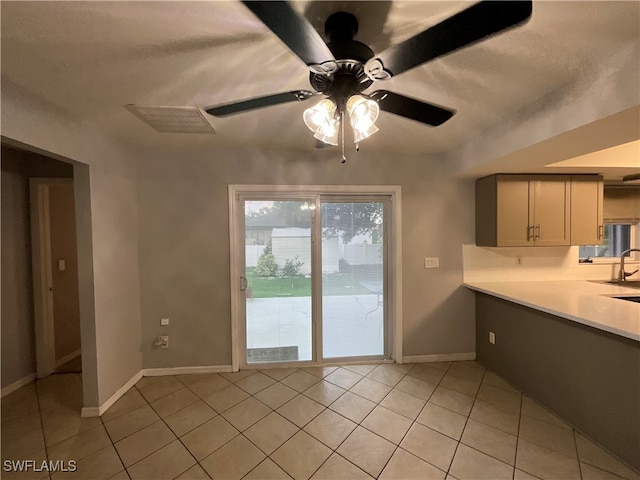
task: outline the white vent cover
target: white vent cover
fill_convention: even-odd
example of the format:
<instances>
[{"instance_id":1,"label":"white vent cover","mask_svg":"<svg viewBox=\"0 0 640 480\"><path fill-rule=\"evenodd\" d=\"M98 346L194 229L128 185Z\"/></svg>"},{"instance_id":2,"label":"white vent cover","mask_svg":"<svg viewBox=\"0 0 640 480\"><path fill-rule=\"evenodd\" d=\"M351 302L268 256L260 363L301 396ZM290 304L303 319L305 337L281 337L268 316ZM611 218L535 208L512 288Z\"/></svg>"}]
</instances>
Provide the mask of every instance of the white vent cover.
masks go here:
<instances>
[{"instance_id":1,"label":"white vent cover","mask_svg":"<svg viewBox=\"0 0 640 480\"><path fill-rule=\"evenodd\" d=\"M152 106L142 106L130 104L125 107L132 113L149 125L157 131L163 133L183 133L212 134L216 133L199 108L195 107Z\"/></svg>"}]
</instances>

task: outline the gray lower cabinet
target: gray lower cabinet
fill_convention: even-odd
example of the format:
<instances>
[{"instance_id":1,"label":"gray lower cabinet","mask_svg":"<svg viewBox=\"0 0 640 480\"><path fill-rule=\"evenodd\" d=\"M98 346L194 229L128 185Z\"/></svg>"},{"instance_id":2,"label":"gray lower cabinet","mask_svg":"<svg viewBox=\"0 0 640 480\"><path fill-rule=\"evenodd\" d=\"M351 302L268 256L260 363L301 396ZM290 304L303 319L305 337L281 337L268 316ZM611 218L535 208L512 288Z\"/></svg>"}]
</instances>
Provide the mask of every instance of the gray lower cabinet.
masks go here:
<instances>
[{"instance_id":1,"label":"gray lower cabinet","mask_svg":"<svg viewBox=\"0 0 640 480\"><path fill-rule=\"evenodd\" d=\"M640 471L640 346L639 342L488 295L476 292L476 353L479 362L499 374L532 398L558 414L579 430L635 469ZM489 332L495 332L495 344L489 344Z\"/></svg>"}]
</instances>

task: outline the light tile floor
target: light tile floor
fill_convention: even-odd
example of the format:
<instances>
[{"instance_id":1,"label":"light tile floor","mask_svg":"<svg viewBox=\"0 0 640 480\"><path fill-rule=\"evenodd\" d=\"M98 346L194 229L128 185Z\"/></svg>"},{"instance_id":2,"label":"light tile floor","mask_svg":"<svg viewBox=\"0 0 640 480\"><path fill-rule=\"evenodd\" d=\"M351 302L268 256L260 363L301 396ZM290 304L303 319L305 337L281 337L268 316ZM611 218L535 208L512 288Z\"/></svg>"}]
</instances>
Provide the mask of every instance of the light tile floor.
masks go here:
<instances>
[{"instance_id":1,"label":"light tile floor","mask_svg":"<svg viewBox=\"0 0 640 480\"><path fill-rule=\"evenodd\" d=\"M638 475L560 419L476 362L450 362L413 365L376 365L248 370L237 373L144 377L100 418L80 418L82 381L78 374L54 375L27 386L2 399L2 460L21 460L77 462L76 472L1 472L4 479L242 479L482 479L639 479Z\"/></svg>"}]
</instances>

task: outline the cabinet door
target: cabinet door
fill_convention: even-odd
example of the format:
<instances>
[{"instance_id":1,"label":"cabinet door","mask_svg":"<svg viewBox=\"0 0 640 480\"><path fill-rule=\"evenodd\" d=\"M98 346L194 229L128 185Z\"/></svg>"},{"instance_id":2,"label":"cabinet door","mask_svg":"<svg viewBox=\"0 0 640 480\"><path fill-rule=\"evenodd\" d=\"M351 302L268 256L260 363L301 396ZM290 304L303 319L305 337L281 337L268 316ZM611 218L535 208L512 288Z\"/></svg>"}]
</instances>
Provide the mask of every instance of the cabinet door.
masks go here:
<instances>
[{"instance_id":1,"label":"cabinet door","mask_svg":"<svg viewBox=\"0 0 640 480\"><path fill-rule=\"evenodd\" d=\"M535 234L535 246L557 246L570 245L570 176L547 176L540 179L532 180L533 187L534 209L533 223Z\"/></svg>"},{"instance_id":2,"label":"cabinet door","mask_svg":"<svg viewBox=\"0 0 640 480\"><path fill-rule=\"evenodd\" d=\"M599 177L572 177L571 182L571 245L594 245L601 244L603 239L603 180Z\"/></svg>"},{"instance_id":3,"label":"cabinet door","mask_svg":"<svg viewBox=\"0 0 640 480\"><path fill-rule=\"evenodd\" d=\"M530 246L534 244L529 234L530 216L532 212L530 210L530 199L529 182L526 177L515 175L500 175L497 184L497 246Z\"/></svg>"}]
</instances>

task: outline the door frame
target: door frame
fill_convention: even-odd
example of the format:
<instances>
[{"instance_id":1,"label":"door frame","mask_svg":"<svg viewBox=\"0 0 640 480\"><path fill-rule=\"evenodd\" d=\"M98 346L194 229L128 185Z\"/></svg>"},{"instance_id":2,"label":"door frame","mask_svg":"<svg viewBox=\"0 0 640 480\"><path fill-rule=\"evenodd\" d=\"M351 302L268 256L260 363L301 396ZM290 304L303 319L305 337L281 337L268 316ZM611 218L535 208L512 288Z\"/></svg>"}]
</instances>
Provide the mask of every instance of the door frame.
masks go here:
<instances>
[{"instance_id":1,"label":"door frame","mask_svg":"<svg viewBox=\"0 0 640 480\"><path fill-rule=\"evenodd\" d=\"M401 187L396 185L351 186L347 185L252 185L230 184L228 188L230 250L230 274L232 365L233 371L239 371L241 362L240 355L240 340L239 336L241 316L244 308L241 304L243 297L240 277L245 273L241 269L243 262L238 261L240 254L244 255L239 246L244 244L244 238L239 239L244 230L237 220L239 213L237 207L239 196L244 194L255 195L296 195L313 194L364 196L390 196L391 222L389 230L389 267L392 268L388 284L390 324L390 357L397 363L403 363L402 342L402 248ZM322 364L322 356L318 355L311 365Z\"/></svg>"},{"instance_id":2,"label":"door frame","mask_svg":"<svg viewBox=\"0 0 640 480\"><path fill-rule=\"evenodd\" d=\"M53 280L51 246L51 233L49 203L50 188L54 186L65 185L75 186L72 178L53 178L33 177L29 179L32 263L35 338L36 356L36 373L38 378L43 378L53 373L56 367L55 348L55 337L53 305Z\"/></svg>"}]
</instances>

